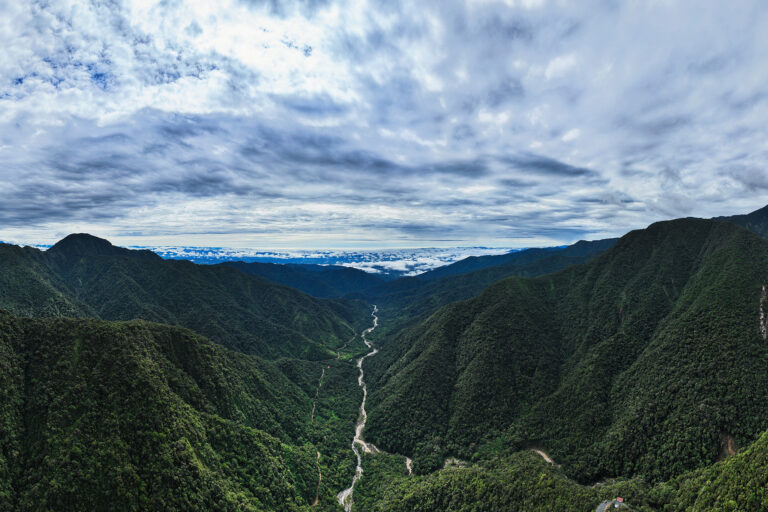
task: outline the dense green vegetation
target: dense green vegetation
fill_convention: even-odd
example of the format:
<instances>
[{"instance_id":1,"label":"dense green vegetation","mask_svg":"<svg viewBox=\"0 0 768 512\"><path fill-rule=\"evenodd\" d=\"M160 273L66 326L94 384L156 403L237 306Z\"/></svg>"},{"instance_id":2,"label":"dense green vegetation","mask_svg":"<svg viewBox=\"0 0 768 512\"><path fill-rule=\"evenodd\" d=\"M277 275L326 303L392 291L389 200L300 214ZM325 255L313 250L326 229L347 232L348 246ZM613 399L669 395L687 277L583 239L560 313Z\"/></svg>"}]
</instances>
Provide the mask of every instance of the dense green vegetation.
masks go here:
<instances>
[{"instance_id":1,"label":"dense green vegetation","mask_svg":"<svg viewBox=\"0 0 768 512\"><path fill-rule=\"evenodd\" d=\"M308 361L284 358L274 362L225 349L185 329L140 321L117 322L77 319L27 319L0 312L0 510L307 510L317 496L320 500L315 510L339 510L334 495L350 481L356 463L349 447L361 397L356 368L346 360ZM359 342L352 342L350 352L360 351ZM324 477L318 487L319 469Z\"/></svg>"},{"instance_id":2,"label":"dense green vegetation","mask_svg":"<svg viewBox=\"0 0 768 512\"><path fill-rule=\"evenodd\" d=\"M649 496L651 502L657 509L669 512L686 511L701 512L718 510L729 511L759 511L768 510L768 430L754 443L735 455L712 466L688 473L657 486Z\"/></svg>"},{"instance_id":3,"label":"dense green vegetation","mask_svg":"<svg viewBox=\"0 0 768 512\"><path fill-rule=\"evenodd\" d=\"M433 275L368 286L357 272L311 277L324 269L267 268L274 279L319 295L348 294L380 304L383 326L372 334L381 351L365 363L369 394L366 438L386 452L364 455L364 473L354 492L354 511L593 510L601 502L621 495L638 511L768 510L768 346L760 324L763 286L768 284L768 241L727 222L684 219L652 225L615 241L576 244L566 249L522 251L496 265L473 259ZM365 301L321 300L265 279L246 265L203 266L162 260L151 252L123 250L95 237L74 234L47 251L0 244L0 306L11 312L0 311L0 510L340 510L335 494L349 485L356 463L350 445L362 395L353 360L366 351L357 334L369 323ZM414 476L408 476L402 453L414 457ZM546 450L557 463L547 463L531 448ZM443 467L452 456L463 462Z\"/></svg>"},{"instance_id":4,"label":"dense green vegetation","mask_svg":"<svg viewBox=\"0 0 768 512\"><path fill-rule=\"evenodd\" d=\"M402 471L401 456L367 456L366 473L356 494L357 510L376 511L459 511L466 512L497 511L570 511L577 512L593 510L598 504L620 496L636 511L694 512L717 511L745 511L756 512L768 509L768 431L752 445L723 461L695 471L687 472L671 480L652 486L639 479L620 479L604 481L594 485L581 485L570 479L557 467L543 461L541 457L528 450L504 456L491 456L471 465L450 467L424 476L407 477Z\"/></svg>"},{"instance_id":5,"label":"dense green vegetation","mask_svg":"<svg viewBox=\"0 0 768 512\"><path fill-rule=\"evenodd\" d=\"M521 452L513 455L481 462L473 465L449 467L426 476L405 477L397 475L392 469L386 474L373 463L370 478L378 484L376 496L372 501L363 491L361 498L366 506L360 510L377 511L425 512L429 511L462 512L489 512L498 511L519 512L542 511L584 512L594 510L599 503L621 496L638 512L654 510L649 504L647 485L635 480L623 480L607 482L597 486L582 486L564 476L561 471L547 463L531 452Z\"/></svg>"},{"instance_id":6,"label":"dense green vegetation","mask_svg":"<svg viewBox=\"0 0 768 512\"><path fill-rule=\"evenodd\" d=\"M18 315L30 317L37 316L62 316L66 317L95 316L94 312L84 304L65 293L66 287L64 281L51 270L46 253L33 248L0 243L0 308L12 311Z\"/></svg>"},{"instance_id":7,"label":"dense green vegetation","mask_svg":"<svg viewBox=\"0 0 768 512\"><path fill-rule=\"evenodd\" d=\"M468 299L479 294L493 283L509 276L534 277L554 272L576 264L588 261L614 245L616 238L588 242L584 241L562 248L529 249L507 254L467 258L447 266L438 268L418 276L403 278L370 288L350 296L360 297L379 306L382 317L387 320L375 335L379 338L399 331L406 326L422 321L431 313L452 302Z\"/></svg>"},{"instance_id":8,"label":"dense green vegetation","mask_svg":"<svg viewBox=\"0 0 768 512\"><path fill-rule=\"evenodd\" d=\"M312 398L316 397L314 415L310 422L307 430L309 438L320 454L318 462L323 477L319 491L319 505L321 509L334 510L338 508L336 494L342 489L348 487L355 470L356 459L350 447L354 431L352 426L357 418L363 392L357 384L357 369L349 362L333 360L321 362L312 362L293 360L281 360L276 363L286 376L302 381L301 388Z\"/></svg>"},{"instance_id":9,"label":"dense green vegetation","mask_svg":"<svg viewBox=\"0 0 768 512\"><path fill-rule=\"evenodd\" d=\"M760 336L759 305L761 286L768 281L768 243L749 232L725 222L685 219L657 224L625 236L613 248L586 264L534 279L510 278L495 284L475 299L446 306L425 320L383 341L381 353L370 362L371 388L367 438L385 450L415 456L415 471L422 473L435 469L450 455L472 460L485 442L498 438L509 453L532 445L544 448L562 463L566 474L588 483L615 476L640 476L656 482L714 462L721 450L723 436L732 436L740 446L750 444L768 424L764 404L768 398L768 343Z\"/></svg>"},{"instance_id":10,"label":"dense green vegetation","mask_svg":"<svg viewBox=\"0 0 768 512\"><path fill-rule=\"evenodd\" d=\"M315 297L328 298L341 297L348 294L361 291L380 284L383 280L374 274L350 267L336 266L327 266L307 264L282 264L238 261L223 263L222 265L231 266L245 273L259 276L274 282L300 290Z\"/></svg>"},{"instance_id":11,"label":"dense green vegetation","mask_svg":"<svg viewBox=\"0 0 768 512\"><path fill-rule=\"evenodd\" d=\"M756 233L765 238L768 238L768 205L762 208L748 214L720 217L715 219L734 223Z\"/></svg>"},{"instance_id":12,"label":"dense green vegetation","mask_svg":"<svg viewBox=\"0 0 768 512\"><path fill-rule=\"evenodd\" d=\"M316 299L300 292L239 271L232 267L196 265L185 261L165 261L148 251L134 251L115 247L105 240L87 235L71 235L44 252L5 244L0 245L0 274L3 286L0 292L0 306L22 316L61 316L94 317L109 320L142 319L187 327L227 347L267 357L289 356L316 359L325 358L363 327L367 304Z\"/></svg>"},{"instance_id":13,"label":"dense green vegetation","mask_svg":"<svg viewBox=\"0 0 768 512\"><path fill-rule=\"evenodd\" d=\"M0 328L3 375L0 438L0 509L57 510L300 510L319 498L318 510L338 510L335 495L354 473L354 457L349 447L361 397L351 357L363 348L355 334L368 324L369 307L363 302L321 300L227 266L202 266L180 261L165 261L150 252L121 249L90 235L71 235L47 251L0 244L0 305L14 314L5 313ZM149 323L108 323L84 318L117 320L142 319L187 327L224 346L255 355L231 352L182 329ZM108 495L121 505L106 505ZM318 377L324 369L323 385L318 389ZM318 487L319 470L324 478Z\"/></svg>"},{"instance_id":14,"label":"dense green vegetation","mask_svg":"<svg viewBox=\"0 0 768 512\"><path fill-rule=\"evenodd\" d=\"M0 319L0 391L2 395L0 441L0 510L264 510L303 510L313 495L316 476L314 453L307 436L306 425L310 406L308 398L270 365L254 357L227 351L185 330L141 322L118 323L84 320L28 320L1 314Z\"/></svg>"}]
</instances>

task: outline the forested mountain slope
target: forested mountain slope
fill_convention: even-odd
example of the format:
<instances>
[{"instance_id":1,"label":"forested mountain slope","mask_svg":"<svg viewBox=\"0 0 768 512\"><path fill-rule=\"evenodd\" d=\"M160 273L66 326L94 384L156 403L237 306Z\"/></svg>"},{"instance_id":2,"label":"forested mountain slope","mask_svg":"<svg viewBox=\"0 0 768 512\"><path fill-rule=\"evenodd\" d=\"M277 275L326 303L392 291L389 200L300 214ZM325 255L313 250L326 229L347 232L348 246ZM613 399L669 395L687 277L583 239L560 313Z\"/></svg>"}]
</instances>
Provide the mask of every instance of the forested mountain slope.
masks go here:
<instances>
[{"instance_id":1,"label":"forested mountain slope","mask_svg":"<svg viewBox=\"0 0 768 512\"><path fill-rule=\"evenodd\" d=\"M427 281L437 280L449 276L465 274L486 268L504 265L512 265L525 266L557 254L564 257L577 259L600 253L612 247L617 242L616 238L591 241L582 240L568 246L562 247L531 248L499 255L471 256L451 264L443 266L417 276L420 280Z\"/></svg>"},{"instance_id":2,"label":"forested mountain slope","mask_svg":"<svg viewBox=\"0 0 768 512\"><path fill-rule=\"evenodd\" d=\"M530 446L544 447L573 476L586 483L617 475L639 475L657 481L715 461L725 437L732 437L740 447L752 441L768 426L768 344L760 332L761 287L768 282L768 242L732 224L709 220L685 219L655 224L625 236L612 248L588 263L534 279L510 278L495 284L474 299L448 305L424 321L382 343L381 353L370 361L371 396L367 438L383 449L415 456L415 468L421 472L439 466L448 454L470 459L483 442L498 438L510 451Z\"/></svg>"},{"instance_id":3,"label":"forested mountain slope","mask_svg":"<svg viewBox=\"0 0 768 512\"><path fill-rule=\"evenodd\" d=\"M439 268L418 276L403 278L369 288L349 297L360 297L378 305L386 322L382 331L391 333L396 332L404 326L420 320L426 315L451 302L468 299L477 295L493 283L510 276L533 277L557 271L578 263L583 263L590 260L614 244L615 238L590 242L582 241L564 248L529 249L511 254L467 258L456 263Z\"/></svg>"},{"instance_id":4,"label":"forested mountain slope","mask_svg":"<svg viewBox=\"0 0 768 512\"><path fill-rule=\"evenodd\" d=\"M259 276L274 282L300 290L315 297L328 298L340 297L347 294L367 289L384 281L375 275L356 268L340 266L327 266L308 264L284 264L236 261L223 263L222 265L231 266L245 273Z\"/></svg>"},{"instance_id":5,"label":"forested mountain slope","mask_svg":"<svg viewBox=\"0 0 768 512\"><path fill-rule=\"evenodd\" d=\"M423 476L405 476L384 465L370 463L367 476L375 485L375 491L359 497L367 511L408 512L456 512L460 511L491 512L502 510L506 512L582 512L595 510L598 504L611 502L618 496L636 512L665 511L669 512L754 511L768 510L768 432L764 432L752 445L722 461L653 486L639 479L618 479L601 482L597 485L581 485L566 477L557 465L548 463L532 450L489 458L464 466L454 466ZM372 486L360 490L368 491Z\"/></svg>"},{"instance_id":6,"label":"forested mountain slope","mask_svg":"<svg viewBox=\"0 0 768 512\"><path fill-rule=\"evenodd\" d=\"M367 454L353 510L588 510L618 494L628 497L636 510L759 510L768 506L765 475L768 420L768 291L768 241L729 222L681 218L629 233L610 248L580 243L577 252L540 251L520 260L410 285L410 278L367 289L391 291L367 297L382 300L384 335L379 341L380 352L364 362L368 391L366 439L389 453ZM356 459L349 445L362 396L354 360L363 347L354 337L369 317L365 304L316 298L226 265L206 266L161 259L151 252L121 249L90 235L72 235L47 251L0 244L0 305L13 313L0 312L0 510L339 510L335 493L349 485ZM414 457L415 476L409 476L399 452ZM545 449L557 463L548 464L527 448ZM451 456L469 463L435 472ZM142 321L110 322L141 317L172 326ZM355 276L335 288L356 287Z\"/></svg>"},{"instance_id":7,"label":"forested mountain slope","mask_svg":"<svg viewBox=\"0 0 768 512\"><path fill-rule=\"evenodd\" d=\"M746 228L756 233L765 238L768 238L768 206L766 206L748 214L737 215L722 217L717 217L716 220L721 220L731 222Z\"/></svg>"},{"instance_id":8,"label":"forested mountain slope","mask_svg":"<svg viewBox=\"0 0 768 512\"><path fill-rule=\"evenodd\" d=\"M711 466L687 473L658 486L649 494L650 500L658 510L673 512L703 512L725 510L763 511L768 509L768 430L753 443L738 453Z\"/></svg>"},{"instance_id":9,"label":"forested mountain slope","mask_svg":"<svg viewBox=\"0 0 768 512\"><path fill-rule=\"evenodd\" d=\"M315 493L317 478L314 449L308 442L307 423L311 400L268 362L224 349L184 329L143 322L120 323L69 319L21 319L0 311L0 510L306 510Z\"/></svg>"},{"instance_id":10,"label":"forested mountain slope","mask_svg":"<svg viewBox=\"0 0 768 512\"><path fill-rule=\"evenodd\" d=\"M45 252L31 247L21 247L9 244L0 244L0 308L6 309L22 316L63 316L67 317L86 316L96 316L94 312L86 305L67 293L67 287L64 281L51 269L49 259Z\"/></svg>"},{"instance_id":11,"label":"forested mountain slope","mask_svg":"<svg viewBox=\"0 0 768 512\"><path fill-rule=\"evenodd\" d=\"M287 356L309 358L322 358L352 337L364 321L366 305L317 299L293 289L273 283L257 276L247 275L232 267L195 265L189 262L163 260L149 251L135 251L114 247L106 241L89 235L71 235L44 252L8 245L0 245L0 274L3 286L0 292L0 306L20 315L94 317L111 320L142 319L187 327L231 348L268 357Z\"/></svg>"}]
</instances>

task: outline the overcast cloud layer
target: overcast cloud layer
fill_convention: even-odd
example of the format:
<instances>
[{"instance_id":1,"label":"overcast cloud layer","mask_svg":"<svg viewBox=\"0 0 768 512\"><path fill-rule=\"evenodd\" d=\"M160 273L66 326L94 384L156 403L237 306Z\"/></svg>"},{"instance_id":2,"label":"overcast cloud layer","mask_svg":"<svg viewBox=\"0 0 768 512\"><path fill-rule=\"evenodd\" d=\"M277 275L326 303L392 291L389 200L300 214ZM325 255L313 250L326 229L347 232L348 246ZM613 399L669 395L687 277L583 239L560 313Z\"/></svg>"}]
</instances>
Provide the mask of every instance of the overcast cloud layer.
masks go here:
<instances>
[{"instance_id":1,"label":"overcast cloud layer","mask_svg":"<svg viewBox=\"0 0 768 512\"><path fill-rule=\"evenodd\" d=\"M0 239L46 243L75 231L88 231L122 244L215 245L234 247L536 246L613 236L667 217L742 214L768 204L768 6L762 1L443 1L222 0L215 2L83 0L0 2Z\"/></svg>"}]
</instances>

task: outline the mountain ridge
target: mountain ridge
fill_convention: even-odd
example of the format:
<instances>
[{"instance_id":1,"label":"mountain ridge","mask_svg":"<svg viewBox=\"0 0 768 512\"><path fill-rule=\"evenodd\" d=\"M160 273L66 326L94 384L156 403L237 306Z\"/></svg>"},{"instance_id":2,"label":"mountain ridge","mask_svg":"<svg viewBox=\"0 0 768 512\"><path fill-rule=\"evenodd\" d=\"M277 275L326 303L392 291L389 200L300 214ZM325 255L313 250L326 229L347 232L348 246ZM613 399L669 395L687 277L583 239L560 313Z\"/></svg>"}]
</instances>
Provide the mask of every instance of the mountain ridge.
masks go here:
<instances>
[{"instance_id":1,"label":"mountain ridge","mask_svg":"<svg viewBox=\"0 0 768 512\"><path fill-rule=\"evenodd\" d=\"M241 262L226 262L219 265L234 267L247 274L256 275L283 285L298 289L315 297L322 298L337 298L372 287L385 281L371 273L359 269L342 266L325 266L309 264L286 264L251 262Z\"/></svg>"},{"instance_id":2,"label":"mountain ridge","mask_svg":"<svg viewBox=\"0 0 768 512\"><path fill-rule=\"evenodd\" d=\"M128 249L116 246L107 240L87 233L73 233L58 241L45 252L59 257L71 258L85 256L121 256L138 257L150 259L161 260L160 256L149 250L136 250Z\"/></svg>"},{"instance_id":3,"label":"mountain ridge","mask_svg":"<svg viewBox=\"0 0 768 512\"><path fill-rule=\"evenodd\" d=\"M435 279L410 278L382 285L394 290L373 338L379 355L364 362L368 394L366 438L385 452L364 455L364 475L355 494L355 510L493 510L492 505L510 510L581 510L622 494L641 511L727 509L740 502L759 507L759 477L744 479L761 471L768 425L768 346L759 320L768 278L768 241L730 222L690 218L656 223L614 241L581 242L567 248L532 250L505 263L458 273L479 263L470 259ZM202 266L117 247L98 237L74 233L47 251L0 244L0 307L10 306L15 314L0 312L0 421L9 427L0 430L0 509L100 509L117 495L118 509L310 510L317 496L317 510L339 510L334 495L347 484L355 463L349 446L361 397L356 378L364 303L318 299L229 265ZM301 268L301 278L339 269ZM414 457L411 477L400 454ZM545 450L553 464L528 450ZM333 290L359 286L354 278ZM262 344L248 336L264 335Z\"/></svg>"},{"instance_id":4,"label":"mountain ridge","mask_svg":"<svg viewBox=\"0 0 768 512\"><path fill-rule=\"evenodd\" d=\"M230 267L196 265L190 262L165 260L148 251L137 251L115 247L105 240L87 235L72 235L47 251L0 244L0 282L5 285L0 297L0 306L25 316L54 316L95 317L107 320L130 320L136 318L187 327L231 348L272 357L291 354L321 358L354 335L366 320L363 304L314 298L301 292Z\"/></svg>"},{"instance_id":5,"label":"mountain ridge","mask_svg":"<svg viewBox=\"0 0 768 512\"><path fill-rule=\"evenodd\" d=\"M719 217L715 217L715 220L727 221L736 224L756 233L764 238L768 238L768 205L747 214L736 215Z\"/></svg>"},{"instance_id":6,"label":"mountain ridge","mask_svg":"<svg viewBox=\"0 0 768 512\"><path fill-rule=\"evenodd\" d=\"M423 322L381 343L379 359L370 363L389 368L368 372L372 380L368 438L382 449L414 456L414 468L422 472L442 464L442 457L453 454L466 459L483 443L500 436L510 448L538 444L563 463L569 474L584 482L614 476L640 473L655 481L713 461L720 451L720 432L724 430L746 444L765 428L755 403L748 397L755 393L768 399L768 383L762 377L751 383L753 391L726 391L719 380L708 393L689 391L708 404L707 414L696 420L696 408L686 409L687 399L672 400L661 410L682 424L712 424L711 431L699 427L684 435L669 424L654 432L633 431L647 411L628 404L651 404L666 381L658 376L679 364L691 364L691 371L733 358L714 342L715 333L731 333L745 345L735 356L739 364L732 370L739 380L760 372L758 368L768 358L763 341L759 337L757 304L768 266L768 243L742 228L716 221L686 219L655 224L630 233L591 262L533 279L511 277L496 283L476 298L443 307ZM688 446L707 446L704 452L669 453L661 444L667 428L670 438L679 437ZM693 334L680 328L695 315L712 324L708 333ZM680 353L673 352L676 341L690 338L702 340ZM729 398L721 404L706 401L716 390ZM721 314L701 297L709 297L728 308ZM743 318L749 308L752 322L737 324L731 318ZM636 381L642 375L655 378L639 389ZM734 412L735 404L748 414L749 423ZM752 309L746 306L747 295L755 300ZM660 349L668 362L653 353ZM701 350L701 362L693 357ZM692 356L696 362L681 363Z\"/></svg>"}]
</instances>

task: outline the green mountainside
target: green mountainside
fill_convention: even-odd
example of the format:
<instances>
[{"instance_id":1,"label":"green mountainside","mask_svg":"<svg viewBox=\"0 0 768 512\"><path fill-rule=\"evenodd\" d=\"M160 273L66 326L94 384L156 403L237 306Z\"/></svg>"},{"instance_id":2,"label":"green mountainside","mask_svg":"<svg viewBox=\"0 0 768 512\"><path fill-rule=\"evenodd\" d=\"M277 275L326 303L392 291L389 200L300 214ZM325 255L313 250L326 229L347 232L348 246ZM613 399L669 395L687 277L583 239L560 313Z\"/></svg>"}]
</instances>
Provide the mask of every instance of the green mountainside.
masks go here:
<instances>
[{"instance_id":1,"label":"green mountainside","mask_svg":"<svg viewBox=\"0 0 768 512\"><path fill-rule=\"evenodd\" d=\"M91 311L87 306L68 294L65 281L52 270L46 253L30 247L23 247L7 244L0 244L0 308L12 311L18 315L30 317L38 316L55 317L72 317L95 316L95 312Z\"/></svg>"},{"instance_id":2,"label":"green mountainside","mask_svg":"<svg viewBox=\"0 0 768 512\"><path fill-rule=\"evenodd\" d=\"M358 333L370 325L370 303L379 304L382 326L370 335L380 352L364 362L368 419L363 436L383 451L363 454L363 472L354 492L353 511L588 511L621 495L637 511L767 510L768 475L768 241L728 221L683 219L650 225L614 241L580 242L567 248L525 251L501 259L470 259L431 276L387 282L354 270L229 264L209 266L161 259L151 252L122 249L92 235L71 235L46 251L0 243L0 500L0 510L122 510L341 511L335 495L350 484L357 462L350 446L363 395L355 360L367 351ZM284 283L318 295L347 296L347 300L314 298ZM413 475L409 475L403 454L413 457Z\"/></svg>"},{"instance_id":3,"label":"green mountainside","mask_svg":"<svg viewBox=\"0 0 768 512\"><path fill-rule=\"evenodd\" d=\"M247 275L232 267L196 265L189 262L163 260L150 251L134 251L115 247L105 240L87 235L70 235L45 252L6 244L0 245L0 307L22 316L49 316L94 317L109 320L140 319L187 327L227 347L268 357L288 356L307 358L324 358L360 330L368 306L345 301L332 301L317 299L293 289L273 283L257 276Z\"/></svg>"},{"instance_id":4,"label":"green mountainside","mask_svg":"<svg viewBox=\"0 0 768 512\"><path fill-rule=\"evenodd\" d=\"M448 455L466 459L481 456L484 443L497 442L509 452L532 446L543 448L562 464L566 474L586 483L611 477L639 475L656 482L715 461L727 436L743 447L756 439L768 426L768 345L760 332L760 290L768 280L768 242L734 225L715 221L686 219L656 224L625 236L612 248L588 263L534 279L508 278L492 286L476 298L446 306L422 322L381 343L381 354L371 360L368 439L387 451L415 456L415 470L422 473L440 466Z\"/></svg>"},{"instance_id":5,"label":"green mountainside","mask_svg":"<svg viewBox=\"0 0 768 512\"><path fill-rule=\"evenodd\" d=\"M374 274L355 268L339 266L327 266L308 264L283 264L237 261L239 262L228 262L221 264L236 268L245 273L259 276L274 282L300 290L315 297L326 298L335 298L370 288L383 282L383 280Z\"/></svg>"},{"instance_id":6,"label":"green mountainside","mask_svg":"<svg viewBox=\"0 0 768 512\"><path fill-rule=\"evenodd\" d=\"M450 265L433 270L418 276L402 278L381 284L347 296L351 299L363 299L368 302L377 304L385 321L381 329L377 330L376 337L390 337L404 329L424 320L429 315L449 303L468 299L479 294L493 283L510 276L534 277L558 271L570 266L588 261L612 246L616 239L607 239L590 242L582 241L564 248L529 249L514 253L465 259ZM380 364L371 370L375 373L385 367ZM447 272L441 272L442 268L451 269Z\"/></svg>"},{"instance_id":7,"label":"green mountainside","mask_svg":"<svg viewBox=\"0 0 768 512\"><path fill-rule=\"evenodd\" d=\"M121 249L90 235L71 235L47 251L0 244L0 306L10 312L0 314L0 500L0 510L310 510L338 510L335 496L354 474L355 458L349 447L362 394L351 358L364 348L357 335L368 324L370 309L366 303L313 298L301 292L225 266L201 266L186 262L162 260L150 252ZM102 321L137 319L160 323Z\"/></svg>"},{"instance_id":8,"label":"green mountainside","mask_svg":"<svg viewBox=\"0 0 768 512\"><path fill-rule=\"evenodd\" d=\"M0 510L304 510L314 495L317 472L306 426L310 399L271 365L252 356L230 352L186 330L142 322L120 323L64 319L20 319L2 312L0 324Z\"/></svg>"},{"instance_id":9,"label":"green mountainside","mask_svg":"<svg viewBox=\"0 0 768 512\"><path fill-rule=\"evenodd\" d=\"M335 493L348 485L356 465L350 446L362 393L356 382L357 368L345 357L320 362L286 358L271 361L227 349L182 328L141 321L114 322L86 319L24 319L0 310L0 510L131 510L212 510L251 511L339 510ZM361 349L354 345L343 356L353 355Z\"/></svg>"},{"instance_id":10,"label":"green mountainside","mask_svg":"<svg viewBox=\"0 0 768 512\"><path fill-rule=\"evenodd\" d=\"M476 296L493 283L510 276L533 277L554 272L578 263L585 263L615 244L614 238L592 242L579 242L566 248L532 249L506 255L467 258L456 263L430 271L420 276L398 279L366 290L356 295L380 306L383 316L387 319L386 332L393 332L405 325L424 318L428 314L447 304ZM441 273L439 269L455 267L449 272ZM480 259L484 264L474 263L464 264ZM491 266L490 262L502 262Z\"/></svg>"},{"instance_id":11,"label":"green mountainside","mask_svg":"<svg viewBox=\"0 0 768 512\"><path fill-rule=\"evenodd\" d=\"M729 511L761 511L768 510L768 432L764 432L755 442L738 453L709 467L685 474L658 486L649 494L650 501L656 509L671 512L703 512L720 510Z\"/></svg>"},{"instance_id":12,"label":"green mountainside","mask_svg":"<svg viewBox=\"0 0 768 512\"><path fill-rule=\"evenodd\" d=\"M639 512L663 511L668 512L757 511L768 510L768 434L766 431L755 443L725 460L695 471L687 472L671 480L652 486L637 478L608 480L594 485L581 485L565 476L558 466L546 462L531 450L486 459L464 466L453 466L422 476L408 476L403 474L395 460L375 460L379 456L368 457L366 479L360 488L356 503L361 507L357 510L404 512L460 511L491 512L502 510L506 512L582 512L595 510L598 504L610 502L621 496L630 509Z\"/></svg>"},{"instance_id":13,"label":"green mountainside","mask_svg":"<svg viewBox=\"0 0 768 512\"><path fill-rule=\"evenodd\" d=\"M756 233L765 238L768 238L768 206L766 206L748 214L738 215L723 217L717 217L716 220L728 221L736 224Z\"/></svg>"},{"instance_id":14,"label":"green mountainside","mask_svg":"<svg viewBox=\"0 0 768 512\"><path fill-rule=\"evenodd\" d=\"M490 267L507 266L525 266L555 255L577 259L589 256L605 251L614 245L618 239L612 238L593 241L586 241L582 240L568 246L562 247L534 248L498 255L472 256L448 265L442 266L420 275L416 277L423 281L432 281L451 276L465 274Z\"/></svg>"}]
</instances>

